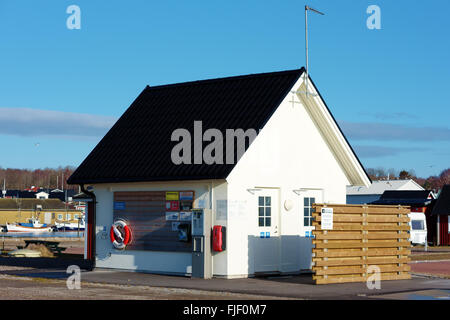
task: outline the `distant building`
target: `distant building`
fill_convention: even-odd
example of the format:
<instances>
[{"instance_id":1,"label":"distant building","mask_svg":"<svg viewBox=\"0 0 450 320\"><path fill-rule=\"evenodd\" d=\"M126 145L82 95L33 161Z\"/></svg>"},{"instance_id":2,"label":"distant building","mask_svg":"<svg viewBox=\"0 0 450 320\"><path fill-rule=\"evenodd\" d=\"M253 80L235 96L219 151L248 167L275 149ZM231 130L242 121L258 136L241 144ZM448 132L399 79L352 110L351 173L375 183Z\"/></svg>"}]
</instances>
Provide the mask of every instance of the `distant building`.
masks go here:
<instances>
[{"instance_id":1,"label":"distant building","mask_svg":"<svg viewBox=\"0 0 450 320\"><path fill-rule=\"evenodd\" d=\"M381 205L395 205L410 206L412 215L420 215L417 213L423 213L425 216L427 232L423 236L427 235L427 240L423 238L423 244L426 241L431 241L435 244L437 240L435 230L435 224L432 220L431 216L432 209L436 198L434 194L431 190L422 190L404 191L400 190L394 191L389 190L383 193L379 200L373 202L370 204ZM417 231L426 229L422 226L415 229ZM414 219L410 216L413 223Z\"/></svg>"},{"instance_id":2,"label":"distant building","mask_svg":"<svg viewBox=\"0 0 450 320\"><path fill-rule=\"evenodd\" d=\"M55 190L50 191L49 195L49 199L58 199L64 202L70 202L72 201L72 197L77 193L76 190L69 189L67 190L53 189Z\"/></svg>"},{"instance_id":3,"label":"distant building","mask_svg":"<svg viewBox=\"0 0 450 320\"><path fill-rule=\"evenodd\" d=\"M408 191L406 190L415 191L423 191L424 189L412 179L407 180L389 180L373 181L369 187L361 186L347 186L347 196L346 198L347 204L368 204L378 200L385 191L393 191L397 190Z\"/></svg>"},{"instance_id":4,"label":"distant building","mask_svg":"<svg viewBox=\"0 0 450 320\"><path fill-rule=\"evenodd\" d=\"M13 199L13 198L30 199L36 198L35 194L36 194L35 192L19 190L6 190L6 192L4 196L4 198Z\"/></svg>"},{"instance_id":5,"label":"distant building","mask_svg":"<svg viewBox=\"0 0 450 320\"><path fill-rule=\"evenodd\" d=\"M15 198L13 199L0 199L0 225L4 225L7 223L24 222L28 222L28 219L34 217L38 218L41 223L53 224L56 221L68 221L77 220L83 213L68 206L58 199L23 199Z\"/></svg>"},{"instance_id":6,"label":"distant building","mask_svg":"<svg viewBox=\"0 0 450 320\"><path fill-rule=\"evenodd\" d=\"M435 225L436 235L436 241L437 245L450 245L450 185L445 185L441 191L431 213L431 222L434 227Z\"/></svg>"},{"instance_id":7,"label":"distant building","mask_svg":"<svg viewBox=\"0 0 450 320\"><path fill-rule=\"evenodd\" d=\"M47 192L41 191L35 194L36 199L39 199L44 200L49 198L49 194Z\"/></svg>"}]
</instances>

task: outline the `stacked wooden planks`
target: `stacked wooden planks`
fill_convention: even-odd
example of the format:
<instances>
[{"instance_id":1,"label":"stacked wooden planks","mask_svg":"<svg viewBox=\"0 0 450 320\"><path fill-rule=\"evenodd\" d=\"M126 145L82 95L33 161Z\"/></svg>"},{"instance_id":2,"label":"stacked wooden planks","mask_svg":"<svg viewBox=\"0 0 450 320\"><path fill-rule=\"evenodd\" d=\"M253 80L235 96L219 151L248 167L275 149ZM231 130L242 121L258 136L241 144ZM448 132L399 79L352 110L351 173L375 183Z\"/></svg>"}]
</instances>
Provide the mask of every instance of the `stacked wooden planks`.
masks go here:
<instances>
[{"instance_id":1,"label":"stacked wooden planks","mask_svg":"<svg viewBox=\"0 0 450 320\"><path fill-rule=\"evenodd\" d=\"M323 284L353 282L364 282L374 277L374 271L380 271L380 280L391 280L410 279L410 266L408 266L411 245L409 239L409 217L410 207L400 206L354 205L331 205L315 204L313 215L314 236L313 245L313 279L316 284ZM322 219L321 214L322 208L333 208L333 230L322 230L321 225Z\"/></svg>"}]
</instances>

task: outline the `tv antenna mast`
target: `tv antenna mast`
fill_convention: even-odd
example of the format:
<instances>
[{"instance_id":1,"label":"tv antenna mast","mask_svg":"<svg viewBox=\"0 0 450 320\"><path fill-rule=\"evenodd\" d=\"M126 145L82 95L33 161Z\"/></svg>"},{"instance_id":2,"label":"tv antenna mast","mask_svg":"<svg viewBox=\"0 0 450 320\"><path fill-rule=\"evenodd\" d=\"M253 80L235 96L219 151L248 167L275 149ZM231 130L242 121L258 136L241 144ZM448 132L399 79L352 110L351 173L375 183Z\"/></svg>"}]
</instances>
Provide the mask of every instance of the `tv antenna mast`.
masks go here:
<instances>
[{"instance_id":1,"label":"tv antenna mast","mask_svg":"<svg viewBox=\"0 0 450 320\"><path fill-rule=\"evenodd\" d=\"M309 70L309 65L308 46L308 11L311 11L321 15L325 15L325 14L315 9L310 7L307 5L305 5L305 39L306 59L306 76L305 81L306 91L306 95L307 97L308 93Z\"/></svg>"}]
</instances>

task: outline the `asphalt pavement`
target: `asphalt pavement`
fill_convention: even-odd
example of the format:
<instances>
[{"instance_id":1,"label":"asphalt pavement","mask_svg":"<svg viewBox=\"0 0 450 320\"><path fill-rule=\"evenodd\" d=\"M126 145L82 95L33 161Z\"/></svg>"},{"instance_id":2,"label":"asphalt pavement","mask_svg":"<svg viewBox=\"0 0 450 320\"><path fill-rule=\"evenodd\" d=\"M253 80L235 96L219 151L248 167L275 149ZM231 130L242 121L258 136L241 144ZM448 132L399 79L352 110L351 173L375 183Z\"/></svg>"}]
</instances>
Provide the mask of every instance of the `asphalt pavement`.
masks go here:
<instances>
[{"instance_id":1,"label":"asphalt pavement","mask_svg":"<svg viewBox=\"0 0 450 320\"><path fill-rule=\"evenodd\" d=\"M269 298L312 299L333 299L348 300L377 298L382 299L396 299L416 299L421 296L427 298L446 299L450 298L450 280L434 277L413 275L412 280L382 281L380 289L369 289L365 283L351 283L320 285L314 285L310 274L239 279L227 279L215 278L207 280L203 279L195 279L188 277L159 275L143 273L111 270L81 271L81 284L99 284L120 285L130 287L140 287L172 289L182 289L215 293L223 293L260 296ZM33 268L17 269L0 271L0 274L43 279L66 280L68 276L65 269L53 269Z\"/></svg>"}]
</instances>

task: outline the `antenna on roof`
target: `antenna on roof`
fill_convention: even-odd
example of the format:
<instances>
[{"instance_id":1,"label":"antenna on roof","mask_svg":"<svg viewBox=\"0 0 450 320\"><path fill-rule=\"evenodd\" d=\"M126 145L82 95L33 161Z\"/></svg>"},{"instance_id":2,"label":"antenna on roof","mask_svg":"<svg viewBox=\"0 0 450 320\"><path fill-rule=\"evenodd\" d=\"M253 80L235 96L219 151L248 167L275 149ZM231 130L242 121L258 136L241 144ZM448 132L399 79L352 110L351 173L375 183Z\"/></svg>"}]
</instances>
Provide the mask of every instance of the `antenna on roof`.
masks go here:
<instances>
[{"instance_id":1,"label":"antenna on roof","mask_svg":"<svg viewBox=\"0 0 450 320\"><path fill-rule=\"evenodd\" d=\"M308 47L308 11L311 11L321 15L323 15L325 14L321 12L308 6L309 5L305 5L305 38L306 58L306 76L305 80L306 90L306 97L308 94L308 90L309 70L309 66Z\"/></svg>"}]
</instances>

